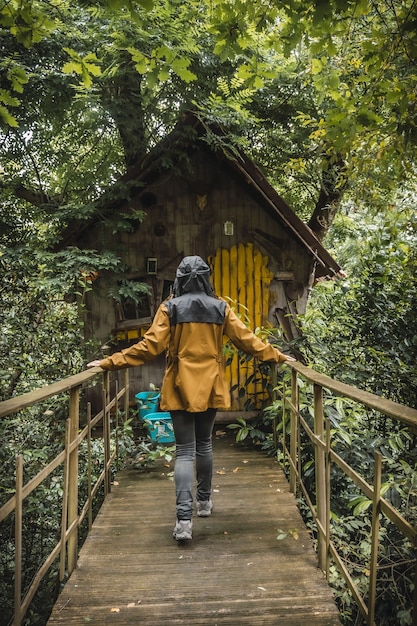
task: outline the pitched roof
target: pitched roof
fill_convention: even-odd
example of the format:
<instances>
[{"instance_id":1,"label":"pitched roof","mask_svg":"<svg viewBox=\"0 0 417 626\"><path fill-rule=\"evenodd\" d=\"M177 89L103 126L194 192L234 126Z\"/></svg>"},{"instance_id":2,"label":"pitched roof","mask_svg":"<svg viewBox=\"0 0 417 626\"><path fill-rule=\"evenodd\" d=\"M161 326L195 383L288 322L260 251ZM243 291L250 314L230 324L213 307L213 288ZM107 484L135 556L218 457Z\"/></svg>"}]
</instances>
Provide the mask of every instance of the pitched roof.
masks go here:
<instances>
[{"instance_id":1,"label":"pitched roof","mask_svg":"<svg viewBox=\"0 0 417 626\"><path fill-rule=\"evenodd\" d=\"M223 153L227 152L227 164L236 171L238 175L251 185L256 194L268 205L272 212L293 234L308 251L316 261L316 277L336 278L345 276L341 267L325 248L313 232L293 211L267 180L261 171L242 149L234 147L233 150L226 150L222 147ZM199 137L203 137L208 129L213 133L226 139L226 134L220 127L208 126L204 123L192 112L187 112L178 124L176 128L192 127Z\"/></svg>"},{"instance_id":2,"label":"pitched roof","mask_svg":"<svg viewBox=\"0 0 417 626\"><path fill-rule=\"evenodd\" d=\"M239 150L239 155L232 161L232 165L237 171L241 173L270 207L277 216L309 252L314 258L317 264L316 271L316 276L328 276L332 278L341 277L345 275L341 267L324 247L313 232L294 212L286 203L267 180L257 166L245 155L243 151Z\"/></svg>"},{"instance_id":3,"label":"pitched roof","mask_svg":"<svg viewBox=\"0 0 417 626\"><path fill-rule=\"evenodd\" d=\"M239 148L228 149L219 140L219 146L213 148L200 140L206 136L208 131L214 136L225 139L227 135L220 127L204 124L192 111L183 114L176 126L146 157L127 171L121 178L119 184L128 186L130 197L143 191L144 187L155 180L163 167L169 167L169 164L163 165L167 151L177 150L180 155L197 144L217 153L232 170L249 184L261 203L269 208L271 214L283 224L309 253L316 262L316 277L333 278L345 276L343 270L324 247L313 232L294 212L272 186L251 159ZM69 226L60 243L60 247L64 246L75 236L96 222L98 218L94 217L89 220L77 221ZM113 212L122 202L126 202L126 196L109 202L105 194L98 203L106 207L106 212Z\"/></svg>"}]
</instances>

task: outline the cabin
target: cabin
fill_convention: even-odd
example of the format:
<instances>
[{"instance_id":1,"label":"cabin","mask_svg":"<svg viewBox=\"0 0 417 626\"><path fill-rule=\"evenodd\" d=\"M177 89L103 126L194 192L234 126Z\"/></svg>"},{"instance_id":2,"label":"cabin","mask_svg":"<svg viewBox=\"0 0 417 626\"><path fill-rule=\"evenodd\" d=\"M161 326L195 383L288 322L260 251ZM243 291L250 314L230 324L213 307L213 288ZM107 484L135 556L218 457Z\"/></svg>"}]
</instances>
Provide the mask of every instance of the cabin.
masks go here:
<instances>
[{"instance_id":1,"label":"cabin","mask_svg":"<svg viewBox=\"0 0 417 626\"><path fill-rule=\"evenodd\" d=\"M177 267L183 256L197 254L206 259L212 269L212 281L216 294L226 299L252 328L264 333L280 327L282 340L289 342L298 336L297 314L304 312L310 290L317 280L333 279L343 275L340 267L309 229L276 192L259 169L242 150L225 149L221 129L209 126L192 113L184 113L173 131L119 181L119 199L105 203L104 220L93 220L71 225L63 244L83 248L114 251L123 259L126 269L122 276L106 272L91 275L92 290L88 295L89 318L86 327L87 339L94 339L102 349L91 356L97 358L136 343L146 331L159 304L169 295ZM244 358L226 344L225 348L232 398L232 411L260 408L268 397L265 375L251 359ZM166 358L162 355L154 361L131 372L131 394L161 385ZM147 287L136 300L129 296L129 287L139 289L139 284ZM120 293L110 298L109 286L115 295L118 284ZM117 228L121 221L130 228Z\"/></svg>"}]
</instances>

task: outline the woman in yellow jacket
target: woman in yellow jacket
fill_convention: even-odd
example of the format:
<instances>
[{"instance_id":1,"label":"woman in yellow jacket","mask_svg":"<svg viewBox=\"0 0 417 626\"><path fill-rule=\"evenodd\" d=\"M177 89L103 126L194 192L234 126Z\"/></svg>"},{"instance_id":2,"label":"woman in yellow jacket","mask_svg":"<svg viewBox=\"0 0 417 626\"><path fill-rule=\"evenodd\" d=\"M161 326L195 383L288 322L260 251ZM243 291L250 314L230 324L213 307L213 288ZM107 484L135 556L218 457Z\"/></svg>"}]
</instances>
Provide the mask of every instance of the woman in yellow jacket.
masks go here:
<instances>
[{"instance_id":1,"label":"woman in yellow jacket","mask_svg":"<svg viewBox=\"0 0 417 626\"><path fill-rule=\"evenodd\" d=\"M210 281L210 269L200 256L188 256L183 259L177 270L173 290L173 297L161 304L149 329L140 342L103 360L89 362L88 367L99 366L106 371L141 365L167 350L167 365L161 389L160 409L171 413L176 445L175 476L177 519L173 534L175 540L187 540L192 538L192 528L194 465L196 460L197 491L196 496L198 517L210 516L212 510L211 489L213 463L212 448L212 432L217 409L226 409L230 407L230 392L225 378L222 352L223 335L227 335L237 348L263 361L282 362L295 359L282 353L271 345L261 341L241 321L225 301L215 296Z\"/></svg>"}]
</instances>

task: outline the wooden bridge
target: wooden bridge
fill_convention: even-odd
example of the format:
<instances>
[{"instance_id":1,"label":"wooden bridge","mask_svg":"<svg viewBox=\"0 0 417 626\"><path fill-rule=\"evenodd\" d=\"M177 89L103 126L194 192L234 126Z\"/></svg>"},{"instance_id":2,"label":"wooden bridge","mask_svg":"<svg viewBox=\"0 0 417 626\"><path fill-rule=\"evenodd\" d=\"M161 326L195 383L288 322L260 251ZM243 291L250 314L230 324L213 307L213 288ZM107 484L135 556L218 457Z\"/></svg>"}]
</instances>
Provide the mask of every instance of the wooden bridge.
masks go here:
<instances>
[{"instance_id":1,"label":"wooden bridge","mask_svg":"<svg viewBox=\"0 0 417 626\"><path fill-rule=\"evenodd\" d=\"M81 551L78 565L59 597L47 626L98 624L142 624L159 626L163 624L224 624L330 625L341 624L329 586L318 566L317 557L285 477L277 464L263 453L245 449L217 431L214 441L215 466L214 475L214 511L210 518L194 518L193 541L176 543L172 537L175 514L174 485L167 475L173 470L160 463L154 471L143 473L136 470L124 471L117 475L111 494L102 508ZM284 540L277 540L278 530L289 533Z\"/></svg>"},{"instance_id":2,"label":"wooden bridge","mask_svg":"<svg viewBox=\"0 0 417 626\"><path fill-rule=\"evenodd\" d=\"M0 523L13 514L14 532L14 626L21 626L42 580L57 560L60 582L70 575L50 617L48 625L105 624L278 624L284 626L311 624L339 624L338 613L327 580L331 566L343 580L366 625L375 625L380 532L379 523L382 514L414 548L417 544L417 531L381 493L383 455L375 452L372 486L333 450L330 423L324 414L324 392L349 399L378 415L396 420L415 433L417 429L417 410L387 400L326 377L298 363L291 363L291 384L287 387L282 380L274 389L281 398L281 433L273 423L273 432L289 472L289 483L275 460L260 451L242 447L223 434L215 435L214 514L208 518L195 518L192 542L178 545L172 538L174 519L174 487L169 475L173 470L161 461L152 471L124 470L112 478L118 451L119 419L129 414L129 370L124 371L122 385L107 372L89 370L0 404L0 419L59 395L67 395L68 414L64 447L36 476L25 476L23 454L16 458L15 493L0 508ZM360 591L346 561L333 541L334 523L331 519L330 501L332 469L342 472L370 502L370 556L366 568L370 578L365 593ZM59 471L62 481L61 528L54 529L49 545L53 546L30 582L23 581L22 561L25 501L44 481ZM102 382L102 409L94 416L83 395L90 384L96 383L99 374ZM317 552L296 507L295 495L302 495L311 512ZM302 438L307 441L314 469L314 494L310 493L304 479ZM307 421L300 402L300 377L309 390L308 405L314 419ZM106 499L93 525L93 505L101 489ZM90 532L78 555L79 530L87 525ZM83 453L82 476L88 491L80 499L80 449ZM414 598L408 610L417 626L417 583ZM92 445L94 428L101 433L102 446ZM80 406L88 407L81 422Z\"/></svg>"}]
</instances>

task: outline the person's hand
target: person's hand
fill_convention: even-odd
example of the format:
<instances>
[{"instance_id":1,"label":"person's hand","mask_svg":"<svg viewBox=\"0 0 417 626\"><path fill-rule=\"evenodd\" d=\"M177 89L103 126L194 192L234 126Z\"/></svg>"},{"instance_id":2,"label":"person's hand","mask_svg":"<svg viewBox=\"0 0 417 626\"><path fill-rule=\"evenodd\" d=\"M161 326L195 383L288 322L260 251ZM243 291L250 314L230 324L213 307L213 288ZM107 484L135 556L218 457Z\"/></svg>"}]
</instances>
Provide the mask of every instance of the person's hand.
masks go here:
<instances>
[{"instance_id":1,"label":"person's hand","mask_svg":"<svg viewBox=\"0 0 417 626\"><path fill-rule=\"evenodd\" d=\"M285 355L286 357L286 361L291 361L293 362L297 360L297 359L289 355Z\"/></svg>"},{"instance_id":2,"label":"person's hand","mask_svg":"<svg viewBox=\"0 0 417 626\"><path fill-rule=\"evenodd\" d=\"M93 360L87 364L87 368L98 367L100 366L100 360Z\"/></svg>"}]
</instances>

